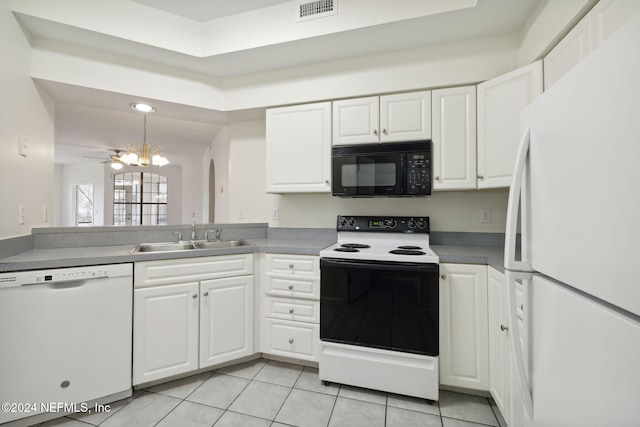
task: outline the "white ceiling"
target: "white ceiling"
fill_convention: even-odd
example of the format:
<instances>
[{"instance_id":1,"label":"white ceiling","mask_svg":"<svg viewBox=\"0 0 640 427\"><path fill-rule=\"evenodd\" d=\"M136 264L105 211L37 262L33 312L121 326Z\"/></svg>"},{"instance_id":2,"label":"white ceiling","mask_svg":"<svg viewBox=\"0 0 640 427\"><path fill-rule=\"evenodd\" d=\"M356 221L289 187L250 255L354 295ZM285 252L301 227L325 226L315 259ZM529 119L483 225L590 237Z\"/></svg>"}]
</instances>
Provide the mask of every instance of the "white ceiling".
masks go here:
<instances>
[{"instance_id":1,"label":"white ceiling","mask_svg":"<svg viewBox=\"0 0 640 427\"><path fill-rule=\"evenodd\" d=\"M53 40L119 55L129 56L222 79L244 74L259 73L280 69L457 41L520 32L540 0L477 0L475 6L450 12L404 19L379 25L363 25L356 29L310 37L292 38L289 42L268 44L259 47L215 54L202 57L130 40L90 28L80 28L40 16L17 14L25 29L36 38ZM143 101L129 96L42 81L38 83L56 100L56 163L71 163L85 161L84 155L110 156L110 149L124 148L125 143L142 136L142 116L128 109L129 103ZM159 109L148 118L148 141L161 145L166 156L175 164L181 163L178 152L199 153L210 144L222 125L238 120L250 120L264 117L264 111L249 111L226 113L148 100ZM138 4L192 20L202 22L220 18L233 19L236 15L293 1L287 0L130 0Z\"/></svg>"},{"instance_id":2,"label":"white ceiling","mask_svg":"<svg viewBox=\"0 0 640 427\"><path fill-rule=\"evenodd\" d=\"M183 17L198 21L208 21L214 19L238 14L290 1L291 0L182 0L178 1L174 0L132 0L132 1L165 11Z\"/></svg>"}]
</instances>

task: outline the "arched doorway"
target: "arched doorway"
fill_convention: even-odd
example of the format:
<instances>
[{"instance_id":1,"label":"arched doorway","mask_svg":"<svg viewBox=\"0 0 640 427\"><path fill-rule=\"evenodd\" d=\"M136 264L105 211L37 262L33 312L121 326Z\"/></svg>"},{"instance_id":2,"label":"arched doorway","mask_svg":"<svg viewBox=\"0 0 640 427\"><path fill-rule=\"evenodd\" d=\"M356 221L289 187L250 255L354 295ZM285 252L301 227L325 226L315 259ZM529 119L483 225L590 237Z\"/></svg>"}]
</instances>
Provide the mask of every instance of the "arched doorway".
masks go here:
<instances>
[{"instance_id":1,"label":"arched doorway","mask_svg":"<svg viewBox=\"0 0 640 427\"><path fill-rule=\"evenodd\" d=\"M208 184L209 190L209 216L208 214L209 223L215 223L215 192L216 194L215 187L216 189L215 182L215 168L213 159L211 158L209 168L209 186Z\"/></svg>"}]
</instances>

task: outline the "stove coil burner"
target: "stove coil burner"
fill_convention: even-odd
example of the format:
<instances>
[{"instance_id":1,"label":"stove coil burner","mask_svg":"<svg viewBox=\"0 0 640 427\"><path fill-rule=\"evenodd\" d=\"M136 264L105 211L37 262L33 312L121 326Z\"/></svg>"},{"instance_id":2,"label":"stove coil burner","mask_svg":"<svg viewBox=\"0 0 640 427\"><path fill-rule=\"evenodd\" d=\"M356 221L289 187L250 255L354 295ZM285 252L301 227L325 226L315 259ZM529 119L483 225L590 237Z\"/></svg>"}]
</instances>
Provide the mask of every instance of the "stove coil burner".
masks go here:
<instances>
[{"instance_id":1,"label":"stove coil burner","mask_svg":"<svg viewBox=\"0 0 640 427\"><path fill-rule=\"evenodd\" d=\"M365 244L351 243L344 243L346 244L341 244L341 247L344 248L359 249L363 249L370 248L370 246Z\"/></svg>"},{"instance_id":2,"label":"stove coil burner","mask_svg":"<svg viewBox=\"0 0 640 427\"><path fill-rule=\"evenodd\" d=\"M413 256L426 255L426 253L422 251L418 250L404 249L395 249L390 251L389 252L389 253L399 255L411 255Z\"/></svg>"},{"instance_id":3,"label":"stove coil burner","mask_svg":"<svg viewBox=\"0 0 640 427\"><path fill-rule=\"evenodd\" d=\"M398 246L398 249L407 250L422 250L422 247L418 246L405 245L403 246Z\"/></svg>"},{"instance_id":4,"label":"stove coil burner","mask_svg":"<svg viewBox=\"0 0 640 427\"><path fill-rule=\"evenodd\" d=\"M354 248L350 247L337 247L339 248L334 248L334 251L343 252L359 252L359 249Z\"/></svg>"}]
</instances>

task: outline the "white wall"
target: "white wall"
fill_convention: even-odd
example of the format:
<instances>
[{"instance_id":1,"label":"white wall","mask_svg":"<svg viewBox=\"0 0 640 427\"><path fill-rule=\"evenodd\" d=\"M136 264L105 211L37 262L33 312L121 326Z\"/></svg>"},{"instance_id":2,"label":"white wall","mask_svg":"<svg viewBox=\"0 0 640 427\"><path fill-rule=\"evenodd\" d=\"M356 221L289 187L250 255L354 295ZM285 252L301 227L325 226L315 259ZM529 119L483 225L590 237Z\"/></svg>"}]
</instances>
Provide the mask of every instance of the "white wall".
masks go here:
<instances>
[{"instance_id":1,"label":"white wall","mask_svg":"<svg viewBox=\"0 0 640 427\"><path fill-rule=\"evenodd\" d=\"M30 78L31 52L28 40L8 8L8 2L0 0L0 146L3 164L0 173L0 238L5 238L29 234L32 227L44 227L52 225L54 173L53 155L54 145L54 104L50 97L40 90ZM27 138L28 152L26 159L18 154L18 142L21 135ZM26 221L25 225L19 225L18 220L19 205L25 207ZM43 206L49 208L49 218L47 222L43 221Z\"/></svg>"},{"instance_id":2,"label":"white wall","mask_svg":"<svg viewBox=\"0 0 640 427\"><path fill-rule=\"evenodd\" d=\"M206 190L202 181L205 174L201 164L202 160L202 156L184 156L181 168L181 190L180 188L181 203L178 205L171 202L170 211L175 213L174 209L181 209L181 216L178 216L174 213L171 214L171 220L170 224L174 224L178 223L187 224L191 223L193 213L195 213L196 222L201 223L206 222L206 215L204 215L203 200L203 194ZM175 217L181 218L178 222L174 222ZM162 172L166 167L157 169ZM171 192L168 197L173 198Z\"/></svg>"},{"instance_id":3,"label":"white wall","mask_svg":"<svg viewBox=\"0 0 640 427\"><path fill-rule=\"evenodd\" d=\"M68 165L56 165L56 178L57 184L56 199L54 200L56 216L53 223L54 226L75 226L75 193L77 184L94 184L94 226L111 225L104 222L105 180L103 167L92 164L70 164Z\"/></svg>"}]
</instances>

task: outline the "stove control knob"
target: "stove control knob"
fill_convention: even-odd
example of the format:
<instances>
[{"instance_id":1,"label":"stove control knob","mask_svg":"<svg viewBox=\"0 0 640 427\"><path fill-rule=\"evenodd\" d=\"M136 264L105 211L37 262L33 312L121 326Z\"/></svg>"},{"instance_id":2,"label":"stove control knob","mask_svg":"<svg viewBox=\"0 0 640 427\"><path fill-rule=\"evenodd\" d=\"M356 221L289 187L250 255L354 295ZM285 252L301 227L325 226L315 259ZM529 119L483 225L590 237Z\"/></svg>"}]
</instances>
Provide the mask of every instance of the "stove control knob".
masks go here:
<instances>
[{"instance_id":1,"label":"stove control knob","mask_svg":"<svg viewBox=\"0 0 640 427\"><path fill-rule=\"evenodd\" d=\"M347 221L344 217L340 219L339 226L343 227L347 225Z\"/></svg>"},{"instance_id":2,"label":"stove control knob","mask_svg":"<svg viewBox=\"0 0 640 427\"><path fill-rule=\"evenodd\" d=\"M355 227L356 225L356 220L353 218L349 218L348 223L349 226L351 227Z\"/></svg>"},{"instance_id":3,"label":"stove control knob","mask_svg":"<svg viewBox=\"0 0 640 427\"><path fill-rule=\"evenodd\" d=\"M386 221L385 219L385 224L386 228L395 228L397 225L397 221L394 219L387 219Z\"/></svg>"},{"instance_id":4,"label":"stove control knob","mask_svg":"<svg viewBox=\"0 0 640 427\"><path fill-rule=\"evenodd\" d=\"M415 228L417 224L416 223L415 219L413 218L411 218L408 222L408 227L411 229Z\"/></svg>"},{"instance_id":5,"label":"stove control knob","mask_svg":"<svg viewBox=\"0 0 640 427\"><path fill-rule=\"evenodd\" d=\"M426 221L423 219L419 219L417 223L418 228L423 229L426 227Z\"/></svg>"}]
</instances>

